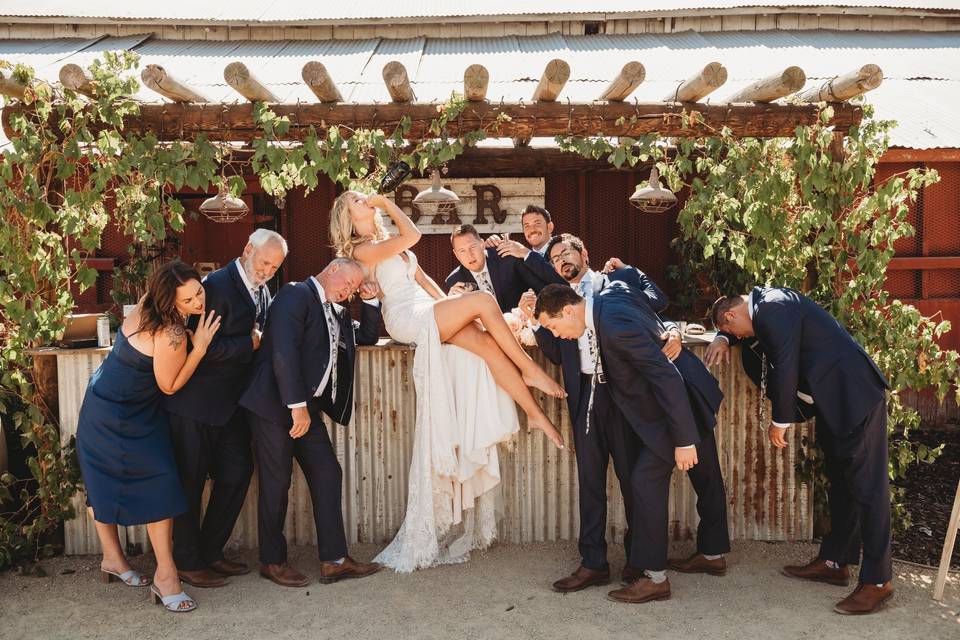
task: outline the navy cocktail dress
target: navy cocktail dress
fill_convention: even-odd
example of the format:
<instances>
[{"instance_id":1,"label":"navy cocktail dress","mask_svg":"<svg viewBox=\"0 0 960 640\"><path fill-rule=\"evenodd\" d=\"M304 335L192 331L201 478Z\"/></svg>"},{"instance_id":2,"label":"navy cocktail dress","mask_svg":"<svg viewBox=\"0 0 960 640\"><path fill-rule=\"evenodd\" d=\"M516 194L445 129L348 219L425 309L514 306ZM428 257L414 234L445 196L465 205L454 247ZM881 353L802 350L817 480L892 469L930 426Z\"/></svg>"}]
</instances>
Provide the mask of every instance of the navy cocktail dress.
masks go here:
<instances>
[{"instance_id":1,"label":"navy cocktail dress","mask_svg":"<svg viewBox=\"0 0 960 640\"><path fill-rule=\"evenodd\" d=\"M87 502L93 508L96 521L109 524L130 525L150 523L179 515L188 509L178 475L170 438L168 418L162 404L162 396L153 371L153 358L137 351L120 330L112 351L90 379L80 411L77 434L78 459L87 494Z\"/></svg>"}]
</instances>

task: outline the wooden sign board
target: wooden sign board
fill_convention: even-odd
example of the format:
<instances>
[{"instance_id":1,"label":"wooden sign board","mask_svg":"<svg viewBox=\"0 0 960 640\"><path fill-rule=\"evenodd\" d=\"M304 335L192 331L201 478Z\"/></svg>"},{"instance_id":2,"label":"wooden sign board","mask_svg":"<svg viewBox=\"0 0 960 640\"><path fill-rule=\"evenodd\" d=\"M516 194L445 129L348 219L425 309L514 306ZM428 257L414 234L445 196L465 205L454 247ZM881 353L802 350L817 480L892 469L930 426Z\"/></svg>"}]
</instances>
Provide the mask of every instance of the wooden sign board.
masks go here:
<instances>
[{"instance_id":1,"label":"wooden sign board","mask_svg":"<svg viewBox=\"0 0 960 640\"><path fill-rule=\"evenodd\" d=\"M521 214L528 204L544 207L545 190L543 178L471 178L443 180L443 186L455 192L461 200L455 211L439 213L435 215L422 212L412 202L420 190L429 188L430 180L413 180L403 183L393 194L394 200L414 221L423 234L449 234L455 226L462 224L472 224L481 234L521 232ZM388 231L394 232L395 228L388 216L383 215Z\"/></svg>"}]
</instances>

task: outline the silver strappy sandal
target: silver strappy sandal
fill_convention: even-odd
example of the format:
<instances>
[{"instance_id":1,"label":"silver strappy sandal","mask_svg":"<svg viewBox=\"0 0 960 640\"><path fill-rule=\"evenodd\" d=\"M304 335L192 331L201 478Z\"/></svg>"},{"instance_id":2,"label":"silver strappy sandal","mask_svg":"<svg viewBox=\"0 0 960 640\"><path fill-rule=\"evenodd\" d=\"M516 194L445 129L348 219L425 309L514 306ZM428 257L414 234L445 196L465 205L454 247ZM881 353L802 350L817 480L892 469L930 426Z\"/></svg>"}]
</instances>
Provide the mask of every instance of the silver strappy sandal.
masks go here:
<instances>
[{"instance_id":1,"label":"silver strappy sandal","mask_svg":"<svg viewBox=\"0 0 960 640\"><path fill-rule=\"evenodd\" d=\"M102 583L107 584L119 579L128 586L135 587L143 587L148 586L152 583L152 579L144 576L135 570L131 569L121 573L118 573L101 569L100 579Z\"/></svg>"},{"instance_id":2,"label":"silver strappy sandal","mask_svg":"<svg viewBox=\"0 0 960 640\"><path fill-rule=\"evenodd\" d=\"M176 613L183 613L190 612L196 609L197 605L195 601L183 591L179 593L168 596L163 596L155 586L150 587L151 593L151 597L154 604L163 604L164 608L168 611ZM180 607L180 604L186 602L191 604L187 607Z\"/></svg>"}]
</instances>

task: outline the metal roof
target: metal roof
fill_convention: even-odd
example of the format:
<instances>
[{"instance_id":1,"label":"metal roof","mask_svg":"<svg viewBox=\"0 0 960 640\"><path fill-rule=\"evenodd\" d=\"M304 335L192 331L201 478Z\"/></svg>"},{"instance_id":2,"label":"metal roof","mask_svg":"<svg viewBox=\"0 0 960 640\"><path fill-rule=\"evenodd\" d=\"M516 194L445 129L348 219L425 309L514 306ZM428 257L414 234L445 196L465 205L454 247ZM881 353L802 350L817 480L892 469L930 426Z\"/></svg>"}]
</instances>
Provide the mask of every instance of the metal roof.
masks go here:
<instances>
[{"instance_id":1,"label":"metal roof","mask_svg":"<svg viewBox=\"0 0 960 640\"><path fill-rule=\"evenodd\" d=\"M741 0L596 0L589 2L578 0L488 0L471 4L460 0L408 0L402 3L387 3L380 0L354 0L350 2L322 2L302 3L279 0L168 0L161 2L91 0L81 3L71 0L4 0L0 9L0 17L48 17L134 21L170 21L212 23L260 23L271 24L414 18L479 18L496 16L515 17L554 15L597 15L613 18L618 14L635 15L743 8L773 8L778 10L826 7L839 8L874 8L916 10L960 10L958 0L882 0L878 2L863 0L802 0L786 3L745 2Z\"/></svg>"},{"instance_id":2,"label":"metal roof","mask_svg":"<svg viewBox=\"0 0 960 640\"><path fill-rule=\"evenodd\" d=\"M455 91L462 92L463 72L469 64L483 63L491 74L487 97L491 102L529 100L548 60L561 58L570 64L571 76L560 99L586 103L597 98L626 61L637 60L646 66L646 79L630 97L640 101L661 101L681 82L710 61L722 62L728 70L728 82L706 101L720 102L751 82L795 64L806 70L808 88L867 63L879 64L885 74L884 84L867 96L879 116L900 122L891 139L895 146L918 148L945 147L960 148L960 127L951 116L953 105L960 103L960 32L912 32L754 31L732 32L617 35L465 38L447 39L428 38L309 41L170 41L141 36L96 39L0 40L0 59L32 65L39 77L56 82L60 68L69 61L85 66L103 50L131 49L141 55L141 65L158 64L214 102L234 102L242 99L223 81L223 68L235 59L243 62L284 102L313 102L317 100L302 81L301 69L310 59L323 62L347 102L386 102L390 99L381 77L384 64L397 59L405 66L419 102L444 101ZM151 103L165 100L144 87L136 97Z\"/></svg>"}]
</instances>

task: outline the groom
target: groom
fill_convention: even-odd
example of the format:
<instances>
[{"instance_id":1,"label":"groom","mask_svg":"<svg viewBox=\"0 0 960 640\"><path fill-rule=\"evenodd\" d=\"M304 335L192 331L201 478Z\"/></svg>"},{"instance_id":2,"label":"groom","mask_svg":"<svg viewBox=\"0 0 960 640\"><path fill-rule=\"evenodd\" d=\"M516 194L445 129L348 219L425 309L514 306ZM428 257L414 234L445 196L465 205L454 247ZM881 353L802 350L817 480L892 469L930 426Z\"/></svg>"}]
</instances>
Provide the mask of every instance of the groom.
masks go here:
<instances>
[{"instance_id":1,"label":"groom","mask_svg":"<svg viewBox=\"0 0 960 640\"><path fill-rule=\"evenodd\" d=\"M248 412L259 473L258 533L261 575L284 587L306 587L311 580L287 564L287 546L283 531L294 457L300 465L310 490L317 533L321 584L367 576L381 569L376 563L358 563L348 556L340 502L342 473L321 415L325 413L334 423L349 424L352 411L356 344L369 345L377 342L380 319L377 284L362 283L363 275L360 264L342 257L332 261L318 276L282 287L272 304L250 383L239 402ZM349 314L340 305L359 289L363 300L361 322L355 326Z\"/></svg>"}]
</instances>

